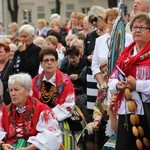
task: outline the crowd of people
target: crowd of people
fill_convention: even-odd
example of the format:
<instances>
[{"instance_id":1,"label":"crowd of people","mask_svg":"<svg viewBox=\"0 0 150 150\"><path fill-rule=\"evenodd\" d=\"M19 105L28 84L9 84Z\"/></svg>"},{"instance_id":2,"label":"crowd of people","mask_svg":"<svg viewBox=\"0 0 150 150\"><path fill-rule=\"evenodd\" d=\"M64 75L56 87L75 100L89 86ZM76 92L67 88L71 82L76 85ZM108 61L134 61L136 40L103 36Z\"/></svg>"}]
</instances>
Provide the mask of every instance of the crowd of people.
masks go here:
<instances>
[{"instance_id":1,"label":"crowd of people","mask_svg":"<svg viewBox=\"0 0 150 150\"><path fill-rule=\"evenodd\" d=\"M5 150L11 150L15 149L20 150L116 150L150 150L150 130L147 122L143 104L150 103L150 63L149 59L150 55L150 4L149 0L134 0L133 7L128 20L123 16L124 22L126 26L125 37L125 46L116 62L116 66L110 75L108 75L109 66L108 62L109 56L111 37L115 25L115 21L119 14L119 8L104 8L100 6L92 6L87 14L79 12L73 12L68 20L63 22L61 16L57 14L52 14L49 21L43 18L37 19L37 24L35 27L25 20L20 23L13 22L9 23L7 33L3 29L3 23L0 23L0 149Z\"/></svg>"}]
</instances>

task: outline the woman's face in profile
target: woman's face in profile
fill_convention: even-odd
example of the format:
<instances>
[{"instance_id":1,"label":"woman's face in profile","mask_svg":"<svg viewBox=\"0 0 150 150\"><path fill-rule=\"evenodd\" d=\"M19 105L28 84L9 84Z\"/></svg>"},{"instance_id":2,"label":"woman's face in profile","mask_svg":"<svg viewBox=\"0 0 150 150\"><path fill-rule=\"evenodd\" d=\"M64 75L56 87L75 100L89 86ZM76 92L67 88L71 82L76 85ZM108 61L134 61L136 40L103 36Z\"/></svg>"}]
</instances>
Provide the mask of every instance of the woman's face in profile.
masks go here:
<instances>
[{"instance_id":1,"label":"woman's face in profile","mask_svg":"<svg viewBox=\"0 0 150 150\"><path fill-rule=\"evenodd\" d=\"M10 84L8 85L9 89L10 96L11 98L11 102L18 107L20 107L20 108L26 105L25 104L25 103L29 94L29 90L26 90L20 83L16 83L14 84Z\"/></svg>"}]
</instances>

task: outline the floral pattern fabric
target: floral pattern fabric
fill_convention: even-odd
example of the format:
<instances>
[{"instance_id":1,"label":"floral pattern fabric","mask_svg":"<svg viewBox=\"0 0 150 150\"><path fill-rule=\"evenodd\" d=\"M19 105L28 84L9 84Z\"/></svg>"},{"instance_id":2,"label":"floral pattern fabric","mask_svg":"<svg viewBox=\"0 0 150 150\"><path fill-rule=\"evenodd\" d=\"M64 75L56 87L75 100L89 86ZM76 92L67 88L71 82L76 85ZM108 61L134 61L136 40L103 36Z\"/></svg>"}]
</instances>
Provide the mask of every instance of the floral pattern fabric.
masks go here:
<instances>
[{"instance_id":1,"label":"floral pattern fabric","mask_svg":"<svg viewBox=\"0 0 150 150\"><path fill-rule=\"evenodd\" d=\"M41 102L31 98L27 99L26 109L24 113L23 119L20 123L24 126L23 127L22 137L18 137L16 132L17 122L16 118L15 118L17 114L16 107L12 104L5 106L1 109L0 110L0 119L2 123L0 127L0 140L4 140L7 143L14 144L18 139L23 138L27 140L27 142L34 144L39 150L58 150L62 141L60 129L58 123L54 114L50 108L46 105L41 103ZM40 139L42 139L43 137L44 141ZM12 113L9 112L14 112Z\"/></svg>"},{"instance_id":2,"label":"floral pattern fabric","mask_svg":"<svg viewBox=\"0 0 150 150\"><path fill-rule=\"evenodd\" d=\"M57 69L56 72L56 77L54 83L56 86L57 91L53 93L53 98L52 98L54 106L52 109L54 112L58 120L58 121L62 121L71 116L72 114L73 108L75 104L75 94L73 86L68 76L67 76ZM44 72L42 72L42 74L37 75L33 80L33 88L32 86L33 92L33 97L37 97L36 98L41 100L42 101L41 97L42 95L41 87L43 76L44 78ZM49 107L51 107L50 104Z\"/></svg>"}]
</instances>

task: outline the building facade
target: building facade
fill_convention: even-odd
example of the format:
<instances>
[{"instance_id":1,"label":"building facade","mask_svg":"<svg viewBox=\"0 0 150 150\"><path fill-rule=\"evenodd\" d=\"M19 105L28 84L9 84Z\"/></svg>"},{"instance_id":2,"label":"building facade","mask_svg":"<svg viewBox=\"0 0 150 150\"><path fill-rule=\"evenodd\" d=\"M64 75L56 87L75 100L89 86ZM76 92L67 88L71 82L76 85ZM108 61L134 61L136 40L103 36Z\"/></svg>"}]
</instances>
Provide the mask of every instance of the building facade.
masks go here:
<instances>
[{"instance_id":1,"label":"building facade","mask_svg":"<svg viewBox=\"0 0 150 150\"><path fill-rule=\"evenodd\" d=\"M36 23L37 19L41 18L45 18L48 22L49 21L50 15L54 12L56 7L55 0L18 0L19 7L18 18L18 23L20 24L23 19L27 19L28 21L34 25L36 25ZM62 18L62 19L69 18L71 13L75 11L78 12L82 12L87 13L90 8L94 5L101 6L105 8L108 8L108 1L106 0L60 0L61 2L61 9L60 14ZM0 15L0 18L2 22L6 25L10 22L11 22L10 15L7 9L7 1L5 0L0 0L0 6L1 4L0 10L2 10L2 13L0 12L3 15ZM128 12L130 12L133 0L124 0L128 10ZM1 8L2 6L2 9Z\"/></svg>"}]
</instances>

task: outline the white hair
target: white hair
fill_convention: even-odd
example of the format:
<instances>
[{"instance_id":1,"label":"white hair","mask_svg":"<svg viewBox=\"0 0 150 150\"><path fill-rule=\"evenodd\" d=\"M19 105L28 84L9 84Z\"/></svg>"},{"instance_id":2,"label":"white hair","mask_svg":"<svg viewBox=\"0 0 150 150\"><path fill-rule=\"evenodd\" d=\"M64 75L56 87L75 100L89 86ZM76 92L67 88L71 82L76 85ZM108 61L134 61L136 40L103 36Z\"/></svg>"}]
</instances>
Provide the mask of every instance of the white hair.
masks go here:
<instances>
[{"instance_id":1,"label":"white hair","mask_svg":"<svg viewBox=\"0 0 150 150\"><path fill-rule=\"evenodd\" d=\"M34 35L35 34L35 30L33 26L28 24L24 24L26 25L22 25L19 30L19 33L24 32L29 34L27 35Z\"/></svg>"},{"instance_id":2,"label":"white hair","mask_svg":"<svg viewBox=\"0 0 150 150\"><path fill-rule=\"evenodd\" d=\"M16 44L12 43L9 44L10 49L12 49L17 50L18 48Z\"/></svg>"},{"instance_id":3,"label":"white hair","mask_svg":"<svg viewBox=\"0 0 150 150\"><path fill-rule=\"evenodd\" d=\"M65 41L66 40L69 38L74 39L78 37L74 34L69 34L65 37Z\"/></svg>"},{"instance_id":4,"label":"white hair","mask_svg":"<svg viewBox=\"0 0 150 150\"><path fill-rule=\"evenodd\" d=\"M10 76L8 81L8 85L14 84L18 83L22 85L22 87L23 87L28 90L31 90L32 86L32 79L30 75L26 73L17 73L19 74L15 74Z\"/></svg>"},{"instance_id":5,"label":"white hair","mask_svg":"<svg viewBox=\"0 0 150 150\"><path fill-rule=\"evenodd\" d=\"M104 19L105 19L106 15L106 9L100 6L92 6L88 13L88 17L92 16L101 17Z\"/></svg>"},{"instance_id":6,"label":"white hair","mask_svg":"<svg viewBox=\"0 0 150 150\"><path fill-rule=\"evenodd\" d=\"M56 19L56 18L60 20L61 20L61 18L59 14L55 13L54 13L50 15L50 20Z\"/></svg>"},{"instance_id":7,"label":"white hair","mask_svg":"<svg viewBox=\"0 0 150 150\"><path fill-rule=\"evenodd\" d=\"M38 46L42 49L43 47L47 45L47 44L46 40L42 37L41 36L37 36L33 41L34 44Z\"/></svg>"}]
</instances>

